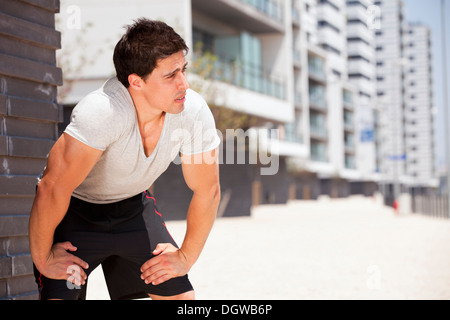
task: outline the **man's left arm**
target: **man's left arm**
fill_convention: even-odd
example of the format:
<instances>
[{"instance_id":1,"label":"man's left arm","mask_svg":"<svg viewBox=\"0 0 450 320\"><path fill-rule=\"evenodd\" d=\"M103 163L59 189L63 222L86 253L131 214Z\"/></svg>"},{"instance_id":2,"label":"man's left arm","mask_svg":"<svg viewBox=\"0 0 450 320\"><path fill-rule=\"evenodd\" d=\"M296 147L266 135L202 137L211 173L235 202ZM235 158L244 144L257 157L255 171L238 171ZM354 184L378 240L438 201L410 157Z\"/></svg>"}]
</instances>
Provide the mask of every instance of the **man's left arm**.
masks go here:
<instances>
[{"instance_id":1,"label":"man's left arm","mask_svg":"<svg viewBox=\"0 0 450 320\"><path fill-rule=\"evenodd\" d=\"M144 264L141 269L142 274L141 278L147 283L151 283L156 285L175 277L185 276L199 257L205 244L214 223L220 200L219 168L218 163L218 149L212 151L190 156L186 155L182 155L182 168L185 181L188 186L193 192L193 196L187 214L187 227L185 237L182 245L179 250L174 247L170 244L158 244L153 254L158 256L151 259Z\"/></svg>"}]
</instances>

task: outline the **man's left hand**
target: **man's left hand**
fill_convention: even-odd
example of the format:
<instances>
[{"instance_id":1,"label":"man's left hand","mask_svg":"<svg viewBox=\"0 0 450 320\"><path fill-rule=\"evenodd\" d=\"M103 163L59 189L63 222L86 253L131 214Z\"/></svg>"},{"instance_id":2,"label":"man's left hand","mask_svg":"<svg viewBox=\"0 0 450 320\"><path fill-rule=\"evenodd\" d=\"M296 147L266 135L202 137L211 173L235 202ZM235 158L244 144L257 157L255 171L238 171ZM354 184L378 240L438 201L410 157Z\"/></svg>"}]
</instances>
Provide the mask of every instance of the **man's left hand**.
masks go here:
<instances>
[{"instance_id":1,"label":"man's left hand","mask_svg":"<svg viewBox=\"0 0 450 320\"><path fill-rule=\"evenodd\" d=\"M158 244L156 248L153 252L154 257L143 264L141 268L142 273L141 278L148 284L158 285L170 279L186 275L190 268L186 257L182 251L169 243L165 243L163 244Z\"/></svg>"}]
</instances>

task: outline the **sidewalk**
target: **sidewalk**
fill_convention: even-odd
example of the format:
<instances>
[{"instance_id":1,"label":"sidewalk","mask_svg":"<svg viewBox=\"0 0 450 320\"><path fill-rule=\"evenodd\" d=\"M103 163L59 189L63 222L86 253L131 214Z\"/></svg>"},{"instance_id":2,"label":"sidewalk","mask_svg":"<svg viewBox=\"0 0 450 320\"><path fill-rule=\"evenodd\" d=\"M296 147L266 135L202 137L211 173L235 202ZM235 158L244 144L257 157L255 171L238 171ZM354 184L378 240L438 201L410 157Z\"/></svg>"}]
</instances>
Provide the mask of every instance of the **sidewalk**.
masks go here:
<instances>
[{"instance_id":1,"label":"sidewalk","mask_svg":"<svg viewBox=\"0 0 450 320\"><path fill-rule=\"evenodd\" d=\"M196 299L268 299L272 300L281 299L450 299L450 220L446 220L416 215L396 215L391 208L384 207L371 198L354 197L347 199L311 201L295 201L285 205L268 205L255 208L251 217L233 218L222 218L217 220L201 257L190 273L190 278L196 290ZM89 280L88 299L110 299L100 270L95 270ZM185 221L171 221L166 224L178 244L184 239Z\"/></svg>"}]
</instances>

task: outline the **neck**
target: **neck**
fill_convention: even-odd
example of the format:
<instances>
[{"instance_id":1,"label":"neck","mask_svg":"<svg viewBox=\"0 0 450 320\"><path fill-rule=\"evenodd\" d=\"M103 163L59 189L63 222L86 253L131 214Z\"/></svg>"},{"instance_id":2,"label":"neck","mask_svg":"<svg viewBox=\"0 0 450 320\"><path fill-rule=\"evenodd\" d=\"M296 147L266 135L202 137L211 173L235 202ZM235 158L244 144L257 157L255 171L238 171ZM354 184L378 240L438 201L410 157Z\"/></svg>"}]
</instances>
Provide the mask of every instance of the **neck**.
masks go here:
<instances>
[{"instance_id":1,"label":"neck","mask_svg":"<svg viewBox=\"0 0 450 320\"><path fill-rule=\"evenodd\" d=\"M137 116L139 125L141 127L148 125L157 125L163 123L165 116L165 112L159 109L155 108L148 104L148 103L145 99L134 92L129 91L133 101Z\"/></svg>"}]
</instances>

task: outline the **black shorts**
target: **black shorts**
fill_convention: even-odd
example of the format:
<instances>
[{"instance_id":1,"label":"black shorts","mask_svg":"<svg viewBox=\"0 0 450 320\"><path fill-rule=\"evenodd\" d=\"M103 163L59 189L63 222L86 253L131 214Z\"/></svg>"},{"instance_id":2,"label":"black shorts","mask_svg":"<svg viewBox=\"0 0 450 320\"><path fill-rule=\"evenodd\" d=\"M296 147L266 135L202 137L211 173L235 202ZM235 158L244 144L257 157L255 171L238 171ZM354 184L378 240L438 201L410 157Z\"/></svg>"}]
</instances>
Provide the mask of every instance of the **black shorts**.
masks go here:
<instances>
[{"instance_id":1,"label":"black shorts","mask_svg":"<svg viewBox=\"0 0 450 320\"><path fill-rule=\"evenodd\" d=\"M101 264L111 299L132 299L148 297L148 294L163 296L171 296L194 290L187 276L171 279L159 285L145 284L141 277L140 267L147 261L153 257L152 253L158 243L171 243L177 247L175 242L169 233L162 218L155 205L155 199L148 191L133 197L113 204L92 204L72 197L68 211L63 220L55 231L54 243L69 241L78 249L73 254L81 258L89 264L89 268L85 270L88 276L95 268ZM76 286L65 280L57 280L49 279L40 274L38 270L34 268L35 276L39 289L41 300L52 299L77 300L86 298L86 285Z\"/></svg>"}]
</instances>

